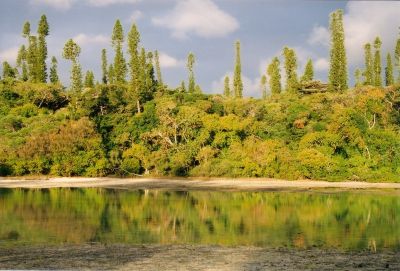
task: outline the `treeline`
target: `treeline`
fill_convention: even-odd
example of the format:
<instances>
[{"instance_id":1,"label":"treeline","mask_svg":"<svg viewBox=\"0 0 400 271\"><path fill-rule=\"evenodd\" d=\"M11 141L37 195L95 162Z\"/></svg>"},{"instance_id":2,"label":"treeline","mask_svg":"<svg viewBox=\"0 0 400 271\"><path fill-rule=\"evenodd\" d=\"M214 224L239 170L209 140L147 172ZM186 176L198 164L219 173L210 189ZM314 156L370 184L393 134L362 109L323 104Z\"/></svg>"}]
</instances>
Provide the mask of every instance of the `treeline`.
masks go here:
<instances>
[{"instance_id":1,"label":"treeline","mask_svg":"<svg viewBox=\"0 0 400 271\"><path fill-rule=\"evenodd\" d=\"M82 72L79 60L81 50L78 44L71 39L66 42L62 57L71 62L70 85L67 89L59 81L56 58L52 56L49 72L46 63L48 56L46 41L50 31L46 16L41 17L36 35L32 34L28 21L23 28L23 35L28 41L21 47L16 68L5 62L3 66L3 77L0 84L0 175L46 174L64 176L88 176L121 175L263 177L286 178L290 179L307 178L335 180L347 179L377 181L400 181L400 117L399 78L395 78L400 72L400 38L397 43L393 66L391 54L387 56L384 83L382 79L380 40L376 38L373 52L370 44L365 46L365 69L356 71L356 87L348 90L348 73L343 20L343 14L340 10L331 14L331 56L328 83L314 81L313 62L309 60L302 75L298 77L298 63L295 50L285 46L282 53L286 86L281 85L280 57L274 57L261 79L260 88L263 99L243 98L243 89L240 42L235 43L236 52L233 78L226 77L223 92L219 95L205 95L196 83L194 69L196 59L194 53L189 53L187 62L188 78L175 90L163 83L158 51L152 52L142 47L137 26L133 25L126 36L119 20L115 23L111 39L114 59L110 62L105 48L101 53L102 80L96 81L93 71ZM127 53L123 50L126 41Z\"/></svg>"}]
</instances>

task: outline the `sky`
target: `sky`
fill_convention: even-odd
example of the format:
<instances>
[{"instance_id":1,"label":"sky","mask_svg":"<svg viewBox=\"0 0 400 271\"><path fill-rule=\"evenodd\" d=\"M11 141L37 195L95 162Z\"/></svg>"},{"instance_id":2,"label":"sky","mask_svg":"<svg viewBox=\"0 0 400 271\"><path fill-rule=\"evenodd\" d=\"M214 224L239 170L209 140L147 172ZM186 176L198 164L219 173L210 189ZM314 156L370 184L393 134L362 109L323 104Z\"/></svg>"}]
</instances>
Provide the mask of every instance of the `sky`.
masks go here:
<instances>
[{"instance_id":1,"label":"sky","mask_svg":"<svg viewBox=\"0 0 400 271\"><path fill-rule=\"evenodd\" d=\"M101 49L107 48L109 63L113 58L110 37L116 19L120 19L126 35L133 23L137 24L141 34L142 46L149 50L159 50L164 82L171 87L177 87L182 80L187 80L186 58L190 51L196 55L195 75L197 82L206 93L223 93L223 78L234 73L234 42L240 39L242 48L241 56L245 96L260 97L260 78L266 71L266 67L273 57L278 56L282 58L282 47L287 46L295 49L299 60L299 76L303 73L304 66L309 58L313 60L317 80L326 81L329 67L329 14L339 8L344 10L344 20L347 52L351 82L355 68L363 68L363 45L374 40L376 36L380 36L382 41L382 59L386 59L386 53L394 51L395 43L399 36L400 16L400 2L392 1L369 1L267 0L0 0L0 61L8 61L14 64L19 47L26 42L21 36L22 27L25 21L30 21L32 30L36 31L41 14L46 14L50 27L50 35L48 39L49 59L55 55L59 62L59 73L64 84L69 85L69 75L70 63L62 58L62 49L68 38L73 38L82 48L80 60L84 71L89 70L94 71L96 79L101 80Z\"/></svg>"}]
</instances>

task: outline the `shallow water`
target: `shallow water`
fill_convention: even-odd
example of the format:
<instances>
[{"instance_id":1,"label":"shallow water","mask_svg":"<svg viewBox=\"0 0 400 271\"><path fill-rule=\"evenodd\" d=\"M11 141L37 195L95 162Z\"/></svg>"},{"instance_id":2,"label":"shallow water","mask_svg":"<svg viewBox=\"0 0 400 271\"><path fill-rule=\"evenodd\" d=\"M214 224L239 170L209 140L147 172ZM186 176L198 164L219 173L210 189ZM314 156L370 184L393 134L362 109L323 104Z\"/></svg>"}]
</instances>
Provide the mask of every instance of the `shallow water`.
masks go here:
<instances>
[{"instance_id":1,"label":"shallow water","mask_svg":"<svg viewBox=\"0 0 400 271\"><path fill-rule=\"evenodd\" d=\"M98 243L103 244L184 244L205 245L278 247L297 248L334 248L348 250L378 250L386 249L399 251L400 247L400 199L398 194L373 192L331 192L327 191L311 192L212 192L203 191L177 192L156 190L132 191L101 189L0 189L0 246L82 244Z\"/></svg>"}]
</instances>

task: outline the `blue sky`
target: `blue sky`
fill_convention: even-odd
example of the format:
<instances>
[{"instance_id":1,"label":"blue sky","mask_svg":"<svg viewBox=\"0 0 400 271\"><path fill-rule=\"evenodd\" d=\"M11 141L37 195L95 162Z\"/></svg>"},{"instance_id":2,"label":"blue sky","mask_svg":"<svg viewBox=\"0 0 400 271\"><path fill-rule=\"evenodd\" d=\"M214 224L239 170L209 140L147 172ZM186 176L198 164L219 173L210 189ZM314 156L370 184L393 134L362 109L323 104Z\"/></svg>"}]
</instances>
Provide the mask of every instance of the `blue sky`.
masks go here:
<instances>
[{"instance_id":1,"label":"blue sky","mask_svg":"<svg viewBox=\"0 0 400 271\"><path fill-rule=\"evenodd\" d=\"M384 55L393 51L400 24L400 2L369 1L363 2L359 1L263 0L0 0L0 61L14 61L18 48L24 41L20 34L24 21L29 20L34 31L41 14L46 14L50 25L50 35L48 39L49 55L58 57L61 78L67 86L69 79L69 63L61 58L61 51L66 40L73 37L82 48L80 60L84 70L93 70L97 79L100 79L100 53L102 48L108 49L109 62L114 57L110 45L110 37L115 20L120 18L126 34L133 22L138 25L142 36L142 44L147 50L160 50L164 81L172 87L179 85L181 80L187 78L185 60L188 53L193 52L197 59L195 70L197 81L205 92L212 93L222 92L223 77L232 72L234 64L234 42L239 39L242 44L242 62L246 96L259 96L259 80L272 57L281 55L281 50L285 45L295 48L299 59L299 74L303 72L303 67L308 58L313 58L317 78L325 81L327 76L329 52L329 37L327 29L330 12L340 8L345 9L346 44L349 61L349 72L351 76L356 67L362 67L363 59L363 44L370 42L378 35L382 38Z\"/></svg>"}]
</instances>

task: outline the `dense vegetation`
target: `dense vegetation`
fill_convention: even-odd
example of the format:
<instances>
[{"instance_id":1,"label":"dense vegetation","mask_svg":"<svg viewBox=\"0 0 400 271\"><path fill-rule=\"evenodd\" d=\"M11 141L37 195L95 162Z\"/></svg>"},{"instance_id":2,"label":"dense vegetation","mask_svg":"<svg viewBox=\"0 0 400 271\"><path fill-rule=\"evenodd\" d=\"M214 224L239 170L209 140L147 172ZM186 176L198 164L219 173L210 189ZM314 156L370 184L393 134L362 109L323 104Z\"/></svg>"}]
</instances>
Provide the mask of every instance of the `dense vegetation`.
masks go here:
<instances>
[{"instance_id":1,"label":"dense vegetation","mask_svg":"<svg viewBox=\"0 0 400 271\"><path fill-rule=\"evenodd\" d=\"M28 245L83 244L95 242L105 244L206 244L302 248L336 248L348 250L387 249L398 251L400 247L400 237L399 233L400 217L395 215L400 212L400 202L395 194L336 193L330 194L291 193L207 192L121 191L95 189L5 190L0 189L0 219L5 223L0 223L0 240L3 245Z\"/></svg>"},{"instance_id":2,"label":"dense vegetation","mask_svg":"<svg viewBox=\"0 0 400 271\"><path fill-rule=\"evenodd\" d=\"M2 79L0 83L0 175L31 175L46 174L60 176L103 176L107 175L130 176L136 175L173 176L267 177L293 179L304 178L335 180L400 181L400 91L398 75L400 68L400 38L397 44L393 67L391 54L387 55L384 82L382 74L379 37L375 40L373 53L370 44L365 45L365 69L355 71L356 87L348 89L348 81L342 12L337 11L331 14L331 33L332 37L331 64L328 85L313 81L312 60L308 61L303 76L296 75L298 67L295 50L286 47L282 50L286 85L281 85L280 57L273 59L261 81L262 99L243 98L243 85L241 75L240 42L236 42L236 58L234 78L225 78L225 86L220 95L205 95L196 83L194 70L195 56L191 52L188 57L188 83L183 82L179 88L171 89L163 83L158 52L148 52L140 46L140 34L134 24L127 35L128 61L124 57L123 46L125 38L121 24L118 20L114 27L112 38L114 61L109 65L106 50L101 53L102 79L96 83L93 72L87 71L84 78L79 62L80 46L70 39L64 46L63 57L72 62L70 88L62 87L57 72L57 59L52 57L48 76L46 63L47 55L46 38L50 33L45 15L41 18L36 36L32 35L29 22L24 25L23 35L28 41L21 48L16 68L4 61Z\"/></svg>"}]
</instances>

